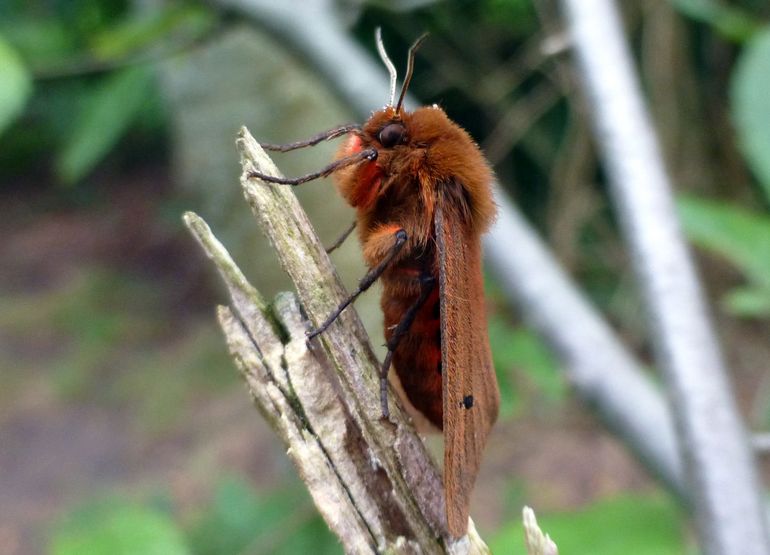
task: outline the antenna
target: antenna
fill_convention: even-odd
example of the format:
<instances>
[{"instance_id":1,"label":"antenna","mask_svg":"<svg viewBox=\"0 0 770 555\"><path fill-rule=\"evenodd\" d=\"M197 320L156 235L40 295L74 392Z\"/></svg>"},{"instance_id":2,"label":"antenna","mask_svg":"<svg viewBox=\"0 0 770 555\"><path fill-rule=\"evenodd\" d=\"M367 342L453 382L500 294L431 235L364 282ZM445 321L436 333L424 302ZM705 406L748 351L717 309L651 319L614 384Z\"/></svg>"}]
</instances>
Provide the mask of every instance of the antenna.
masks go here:
<instances>
[{"instance_id":1,"label":"antenna","mask_svg":"<svg viewBox=\"0 0 770 555\"><path fill-rule=\"evenodd\" d=\"M375 33L376 43L378 52L384 64L387 68L390 75L390 93L388 106L393 106L395 98L395 93L397 77L396 69L393 63L388 56L383 43L382 38L381 27L377 27Z\"/></svg>"},{"instance_id":2,"label":"antenna","mask_svg":"<svg viewBox=\"0 0 770 555\"><path fill-rule=\"evenodd\" d=\"M408 60L406 73L404 81L397 105L395 108L397 114L399 112L406 94L409 84L411 80L414 68L414 62L415 52L427 37L429 33L424 33L413 43L408 52Z\"/></svg>"}]
</instances>

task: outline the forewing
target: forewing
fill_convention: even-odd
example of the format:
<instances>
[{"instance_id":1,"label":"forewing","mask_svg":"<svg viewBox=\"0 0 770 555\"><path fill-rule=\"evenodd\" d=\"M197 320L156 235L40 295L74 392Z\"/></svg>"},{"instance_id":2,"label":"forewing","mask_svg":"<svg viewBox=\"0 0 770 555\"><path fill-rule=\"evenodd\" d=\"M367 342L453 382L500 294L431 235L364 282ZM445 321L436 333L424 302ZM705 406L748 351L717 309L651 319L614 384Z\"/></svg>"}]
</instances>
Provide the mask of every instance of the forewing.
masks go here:
<instances>
[{"instance_id":1,"label":"forewing","mask_svg":"<svg viewBox=\"0 0 770 555\"><path fill-rule=\"evenodd\" d=\"M444 478L449 533L458 538L467 532L470 495L479 470L482 452L491 428L497 417L499 402L499 393L489 345L483 291L480 238L478 234L471 233L458 207L445 200L439 200L434 213L435 232L438 250L443 378L443 426L445 446Z\"/></svg>"}]
</instances>

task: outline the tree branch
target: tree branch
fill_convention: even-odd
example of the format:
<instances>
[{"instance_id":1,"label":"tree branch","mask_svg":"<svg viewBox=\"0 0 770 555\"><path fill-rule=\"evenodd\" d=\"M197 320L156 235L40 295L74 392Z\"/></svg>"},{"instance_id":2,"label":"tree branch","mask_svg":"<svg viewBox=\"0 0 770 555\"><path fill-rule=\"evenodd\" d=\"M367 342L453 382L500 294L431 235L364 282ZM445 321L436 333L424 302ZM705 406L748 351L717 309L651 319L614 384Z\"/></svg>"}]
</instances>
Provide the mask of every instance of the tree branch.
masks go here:
<instances>
[{"instance_id":1,"label":"tree branch","mask_svg":"<svg viewBox=\"0 0 770 555\"><path fill-rule=\"evenodd\" d=\"M686 477L692 491L696 524L705 554L768 554L770 549L757 474L728 380L691 258L680 231L672 197L672 189L634 71L617 10L612 0L562 0L600 149L609 175L612 196L631 252L637 278L649 314L651 338L656 350L656 359L667 384L686 469Z\"/></svg>"},{"instance_id":2,"label":"tree branch","mask_svg":"<svg viewBox=\"0 0 770 555\"><path fill-rule=\"evenodd\" d=\"M468 536L454 541L447 535L443 487L439 473L394 392L390 391L391 420L380 418L378 364L356 312L348 309L317 339L308 344L305 334L308 318L315 327L338 305L345 295L333 266L289 187L270 185L245 177L252 171L279 176L276 168L247 131L242 129L237 142L243 167L242 187L246 198L297 289L297 297L282 293L271 308L248 282L202 219L188 212L184 220L227 284L232 304L218 309L219 319L232 354L260 410L280 436L323 517L342 542L347 553L488 553L471 521Z\"/></svg>"},{"instance_id":3,"label":"tree branch","mask_svg":"<svg viewBox=\"0 0 770 555\"><path fill-rule=\"evenodd\" d=\"M543 533L538 524L536 518L534 511L529 507L524 507L522 512L525 535L525 541L529 555L558 555L558 550L556 545L547 534Z\"/></svg>"},{"instance_id":4,"label":"tree branch","mask_svg":"<svg viewBox=\"0 0 770 555\"><path fill-rule=\"evenodd\" d=\"M670 414L659 391L643 373L631 354L617 339L613 332L554 260L536 233L501 194L495 199L500 209L494 232L497 239L485 242L485 252L490 265L508 298L521 307L527 320L550 344L562 362L568 381L582 399L592 405L607 427L616 433L650 470L679 497L686 500L688 496ZM516 245L512 256L510 245Z\"/></svg>"}]
</instances>

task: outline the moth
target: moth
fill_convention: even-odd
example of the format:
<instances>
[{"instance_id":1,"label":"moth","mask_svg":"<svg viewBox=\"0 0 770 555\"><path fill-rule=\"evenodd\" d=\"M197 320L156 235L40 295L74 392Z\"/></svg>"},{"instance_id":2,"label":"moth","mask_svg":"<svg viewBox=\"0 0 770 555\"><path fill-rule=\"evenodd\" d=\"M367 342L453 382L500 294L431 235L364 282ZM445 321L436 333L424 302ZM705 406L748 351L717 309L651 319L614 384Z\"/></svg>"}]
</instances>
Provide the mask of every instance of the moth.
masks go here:
<instances>
[{"instance_id":1,"label":"moth","mask_svg":"<svg viewBox=\"0 0 770 555\"><path fill-rule=\"evenodd\" d=\"M489 345L483 290L481 237L495 217L496 210L491 189L492 171L476 143L436 105L409 112L402 106L413 73L415 52L427 35L421 37L410 47L405 78L397 102L395 98L397 75L377 29L377 49L390 74L390 102L383 108L374 112L363 125L349 124L324 132L304 141L283 145L261 144L266 150L288 151L347 135L333 162L318 172L295 178L278 178L254 172L250 175L271 183L295 185L333 174L338 192L356 211L356 222L334 246L338 246L354 228L358 231L368 271L355 290L319 327L308 334L310 340L325 330L347 306L379 279L383 286L382 300L387 352L380 371L382 414L388 418L387 384L389 369L394 367L410 403L444 434L444 479L448 532L457 538L467 533L470 495L479 470L482 451L498 414L499 392Z\"/></svg>"}]
</instances>

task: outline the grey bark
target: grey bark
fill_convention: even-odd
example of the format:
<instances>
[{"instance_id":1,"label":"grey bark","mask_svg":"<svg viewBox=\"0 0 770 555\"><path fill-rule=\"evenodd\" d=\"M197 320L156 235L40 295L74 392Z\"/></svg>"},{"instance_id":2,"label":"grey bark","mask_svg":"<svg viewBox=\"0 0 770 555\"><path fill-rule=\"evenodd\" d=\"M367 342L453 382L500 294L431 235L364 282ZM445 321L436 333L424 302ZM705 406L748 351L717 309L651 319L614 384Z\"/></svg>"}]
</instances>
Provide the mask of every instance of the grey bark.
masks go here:
<instances>
[{"instance_id":1,"label":"grey bark","mask_svg":"<svg viewBox=\"0 0 770 555\"><path fill-rule=\"evenodd\" d=\"M692 498L698 536L704 552L711 555L765 555L770 553L760 485L720 352L692 261L680 230L674 208L672 189L644 103L615 5L611 0L562 0L599 148L609 175L612 196L627 241L649 317L651 339L656 351L656 360L666 382Z\"/></svg>"}]
</instances>

